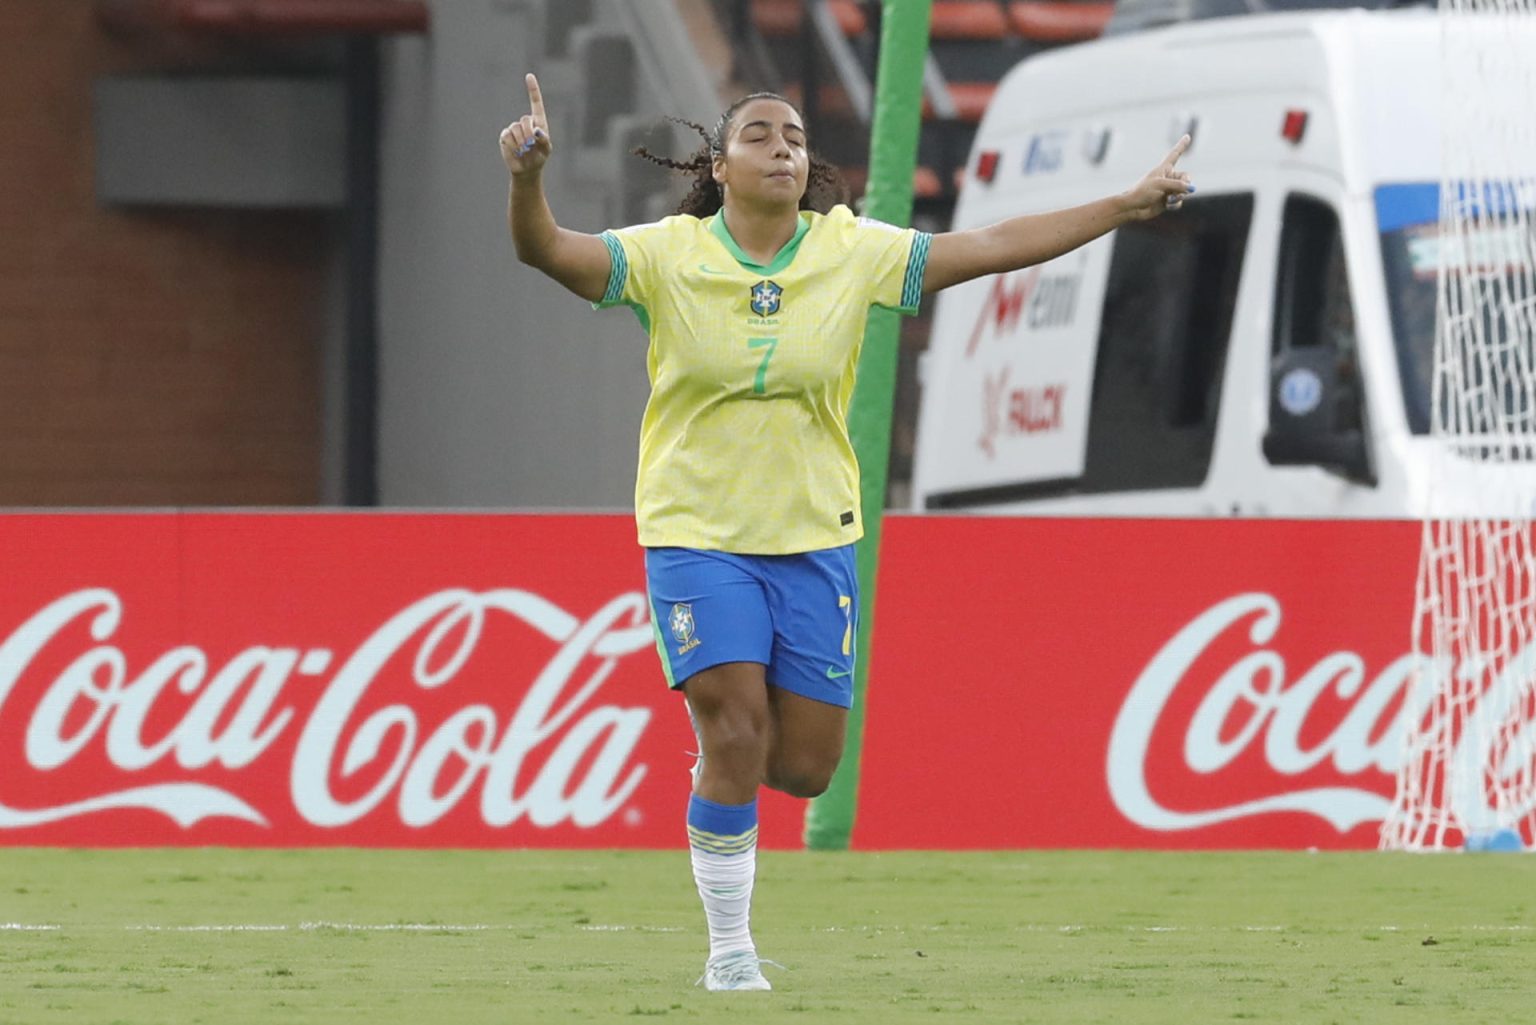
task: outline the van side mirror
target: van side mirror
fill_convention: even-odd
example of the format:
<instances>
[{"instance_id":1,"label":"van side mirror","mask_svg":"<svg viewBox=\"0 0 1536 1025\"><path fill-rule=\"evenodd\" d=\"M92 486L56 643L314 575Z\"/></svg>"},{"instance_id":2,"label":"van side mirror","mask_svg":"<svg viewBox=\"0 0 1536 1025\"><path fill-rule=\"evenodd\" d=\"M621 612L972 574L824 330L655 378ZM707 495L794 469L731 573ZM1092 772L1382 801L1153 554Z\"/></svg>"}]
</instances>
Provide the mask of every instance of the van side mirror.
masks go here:
<instances>
[{"instance_id":1,"label":"van side mirror","mask_svg":"<svg viewBox=\"0 0 1536 1025\"><path fill-rule=\"evenodd\" d=\"M1269 395L1269 425L1262 442L1263 455L1273 465L1316 465L1338 472L1349 479L1374 488L1377 479L1364 432L1356 425L1360 418L1351 416L1352 423L1342 423L1341 410L1358 409L1360 399L1356 374L1341 372L1339 352L1330 346L1291 347L1272 360Z\"/></svg>"}]
</instances>

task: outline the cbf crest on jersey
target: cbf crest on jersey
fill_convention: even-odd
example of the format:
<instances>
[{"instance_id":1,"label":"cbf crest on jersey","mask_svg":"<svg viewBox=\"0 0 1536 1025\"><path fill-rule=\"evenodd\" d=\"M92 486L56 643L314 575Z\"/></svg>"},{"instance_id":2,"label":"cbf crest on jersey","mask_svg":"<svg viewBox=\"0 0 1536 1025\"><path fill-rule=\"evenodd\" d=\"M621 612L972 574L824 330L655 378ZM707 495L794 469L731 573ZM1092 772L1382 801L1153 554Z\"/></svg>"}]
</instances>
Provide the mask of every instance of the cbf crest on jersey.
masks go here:
<instances>
[{"instance_id":1,"label":"cbf crest on jersey","mask_svg":"<svg viewBox=\"0 0 1536 1025\"><path fill-rule=\"evenodd\" d=\"M677 602L672 608L669 618L669 627L673 636L680 646L679 650L680 654L697 646L699 642L695 636L695 623L690 604Z\"/></svg>"},{"instance_id":2,"label":"cbf crest on jersey","mask_svg":"<svg viewBox=\"0 0 1536 1025\"><path fill-rule=\"evenodd\" d=\"M771 317L780 310L783 288L770 280L763 280L752 286L750 308L757 315L761 317Z\"/></svg>"}]
</instances>

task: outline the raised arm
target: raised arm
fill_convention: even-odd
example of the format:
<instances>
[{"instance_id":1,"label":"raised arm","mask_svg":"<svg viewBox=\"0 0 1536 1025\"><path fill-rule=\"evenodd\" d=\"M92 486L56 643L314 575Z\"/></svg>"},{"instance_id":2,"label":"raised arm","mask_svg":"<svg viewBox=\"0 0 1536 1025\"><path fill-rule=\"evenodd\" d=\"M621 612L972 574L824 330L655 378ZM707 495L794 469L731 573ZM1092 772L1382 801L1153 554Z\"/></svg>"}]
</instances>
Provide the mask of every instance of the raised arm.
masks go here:
<instances>
[{"instance_id":1,"label":"raised arm","mask_svg":"<svg viewBox=\"0 0 1536 1025\"><path fill-rule=\"evenodd\" d=\"M1130 221L1152 219L1168 209L1177 209L1192 189L1188 174L1174 167L1191 142L1189 135L1184 135L1163 161L1129 191L1076 207L1041 214L1015 217L981 228L935 235L929 250L923 288L925 295L985 275L1011 271L1048 261L1073 250Z\"/></svg>"},{"instance_id":2,"label":"raised arm","mask_svg":"<svg viewBox=\"0 0 1536 1025\"><path fill-rule=\"evenodd\" d=\"M510 176L508 208L509 226L519 260L540 270L581 297L596 302L605 295L611 267L608 249L599 236L563 229L556 222L546 200L542 184L542 171L553 150L542 95L535 75L526 76L531 113L508 126L500 135L500 149Z\"/></svg>"}]
</instances>

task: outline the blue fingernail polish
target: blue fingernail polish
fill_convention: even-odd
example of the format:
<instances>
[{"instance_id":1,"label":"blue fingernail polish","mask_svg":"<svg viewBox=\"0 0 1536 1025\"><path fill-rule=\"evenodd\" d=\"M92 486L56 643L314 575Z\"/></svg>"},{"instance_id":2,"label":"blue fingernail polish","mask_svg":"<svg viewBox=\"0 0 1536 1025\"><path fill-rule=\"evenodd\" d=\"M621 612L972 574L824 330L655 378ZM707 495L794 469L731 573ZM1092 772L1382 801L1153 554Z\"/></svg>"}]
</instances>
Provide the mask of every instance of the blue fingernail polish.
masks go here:
<instances>
[{"instance_id":1,"label":"blue fingernail polish","mask_svg":"<svg viewBox=\"0 0 1536 1025\"><path fill-rule=\"evenodd\" d=\"M1190 185L1187 191L1190 195L1196 192L1196 186Z\"/></svg>"}]
</instances>

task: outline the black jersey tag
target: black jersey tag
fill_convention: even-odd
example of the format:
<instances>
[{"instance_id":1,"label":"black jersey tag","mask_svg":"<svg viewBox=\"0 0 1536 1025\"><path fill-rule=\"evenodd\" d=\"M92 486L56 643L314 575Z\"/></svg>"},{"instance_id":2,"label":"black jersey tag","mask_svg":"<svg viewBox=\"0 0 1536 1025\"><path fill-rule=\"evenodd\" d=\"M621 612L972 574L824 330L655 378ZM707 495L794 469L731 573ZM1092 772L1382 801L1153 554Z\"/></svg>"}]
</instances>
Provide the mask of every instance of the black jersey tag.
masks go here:
<instances>
[{"instance_id":1,"label":"black jersey tag","mask_svg":"<svg viewBox=\"0 0 1536 1025\"><path fill-rule=\"evenodd\" d=\"M840 516L840 524L843 526L851 526L854 522L854 514L851 510L843 512Z\"/></svg>"}]
</instances>

